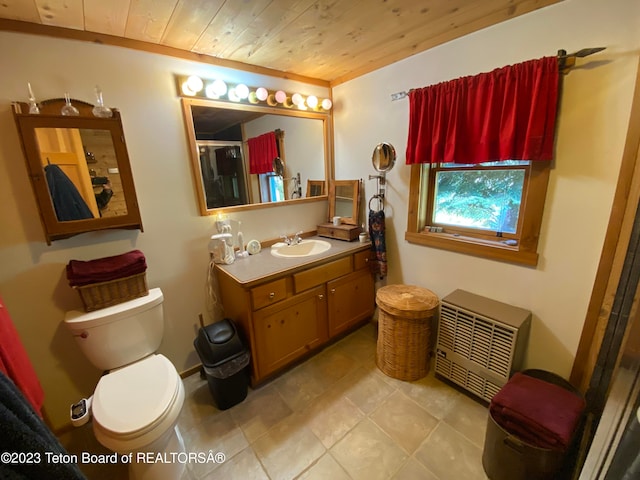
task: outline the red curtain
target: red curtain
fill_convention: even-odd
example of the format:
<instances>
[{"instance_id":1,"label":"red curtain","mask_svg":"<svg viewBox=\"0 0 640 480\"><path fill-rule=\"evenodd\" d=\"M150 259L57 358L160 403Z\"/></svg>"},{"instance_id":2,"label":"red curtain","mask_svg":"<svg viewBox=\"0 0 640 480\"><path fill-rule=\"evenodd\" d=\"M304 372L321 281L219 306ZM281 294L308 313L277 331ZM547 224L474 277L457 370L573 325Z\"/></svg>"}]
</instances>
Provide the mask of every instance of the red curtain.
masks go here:
<instances>
[{"instance_id":1,"label":"red curtain","mask_svg":"<svg viewBox=\"0 0 640 480\"><path fill-rule=\"evenodd\" d=\"M278 155L275 132L268 132L257 137L248 139L250 171L249 174L259 174L268 173L273 171L273 161Z\"/></svg>"},{"instance_id":2,"label":"red curtain","mask_svg":"<svg viewBox=\"0 0 640 480\"><path fill-rule=\"evenodd\" d=\"M497 69L491 72L462 78L411 91L409 95L410 107L409 131L406 155L406 164L429 163L477 163L508 160L552 160L559 85L559 72L556 57L546 57Z\"/></svg>"}]
</instances>

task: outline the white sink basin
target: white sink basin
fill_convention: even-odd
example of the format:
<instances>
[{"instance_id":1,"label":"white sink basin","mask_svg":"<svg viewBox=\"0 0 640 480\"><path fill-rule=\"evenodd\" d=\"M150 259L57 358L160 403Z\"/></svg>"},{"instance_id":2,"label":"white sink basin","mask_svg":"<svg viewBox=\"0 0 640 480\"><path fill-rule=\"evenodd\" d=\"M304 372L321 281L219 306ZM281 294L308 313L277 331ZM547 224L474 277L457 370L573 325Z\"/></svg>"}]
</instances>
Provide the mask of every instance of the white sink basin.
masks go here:
<instances>
[{"instance_id":1,"label":"white sink basin","mask_svg":"<svg viewBox=\"0 0 640 480\"><path fill-rule=\"evenodd\" d=\"M288 245L284 243L280 243L274 244L271 248L271 253L273 256L285 258L313 256L327 251L332 246L329 242L317 239L303 239L300 243L293 245Z\"/></svg>"}]
</instances>

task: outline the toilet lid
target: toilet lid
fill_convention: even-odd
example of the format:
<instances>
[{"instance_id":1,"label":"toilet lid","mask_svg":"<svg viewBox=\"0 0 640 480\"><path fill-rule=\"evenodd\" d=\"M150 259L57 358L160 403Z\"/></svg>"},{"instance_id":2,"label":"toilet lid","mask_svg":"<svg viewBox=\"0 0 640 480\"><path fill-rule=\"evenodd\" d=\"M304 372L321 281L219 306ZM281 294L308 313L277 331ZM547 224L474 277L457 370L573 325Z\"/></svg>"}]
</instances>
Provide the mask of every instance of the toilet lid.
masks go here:
<instances>
[{"instance_id":1,"label":"toilet lid","mask_svg":"<svg viewBox=\"0 0 640 480\"><path fill-rule=\"evenodd\" d=\"M153 355L140 361L103 376L99 381L94 393L92 404L92 408L94 419L101 427L116 434L123 435L138 433L143 433L160 422L175 400L179 387L180 378L172 363L162 355Z\"/></svg>"}]
</instances>

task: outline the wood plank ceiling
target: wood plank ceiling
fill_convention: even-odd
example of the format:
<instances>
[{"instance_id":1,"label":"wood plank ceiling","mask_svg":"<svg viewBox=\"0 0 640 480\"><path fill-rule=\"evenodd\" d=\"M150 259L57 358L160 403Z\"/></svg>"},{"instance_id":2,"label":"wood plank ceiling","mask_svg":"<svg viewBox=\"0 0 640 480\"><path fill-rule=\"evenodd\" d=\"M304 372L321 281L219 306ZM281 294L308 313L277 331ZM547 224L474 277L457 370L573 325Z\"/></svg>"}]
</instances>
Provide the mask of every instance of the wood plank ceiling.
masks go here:
<instances>
[{"instance_id":1,"label":"wood plank ceiling","mask_svg":"<svg viewBox=\"0 0 640 480\"><path fill-rule=\"evenodd\" d=\"M173 49L205 55L206 61L222 64L248 70L253 66L281 72L295 79L316 79L336 85L451 40L543 7L557 3L562 0L107 0L2 0L0 6L0 29L61 36L145 49L163 46L169 54Z\"/></svg>"}]
</instances>

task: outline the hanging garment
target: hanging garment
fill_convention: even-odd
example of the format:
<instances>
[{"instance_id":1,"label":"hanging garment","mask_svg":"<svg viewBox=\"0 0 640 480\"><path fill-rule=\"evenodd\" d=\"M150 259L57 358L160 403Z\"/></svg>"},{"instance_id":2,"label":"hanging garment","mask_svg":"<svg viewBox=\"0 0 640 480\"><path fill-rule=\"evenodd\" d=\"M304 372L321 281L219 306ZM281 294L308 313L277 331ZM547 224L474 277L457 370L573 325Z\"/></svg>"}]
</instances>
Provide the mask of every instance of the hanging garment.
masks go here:
<instances>
[{"instance_id":1,"label":"hanging garment","mask_svg":"<svg viewBox=\"0 0 640 480\"><path fill-rule=\"evenodd\" d=\"M44 400L44 393L36 373L9 314L8 310L4 304L2 298L0 298L0 371L9 377L20 390L36 412L39 414Z\"/></svg>"},{"instance_id":2,"label":"hanging garment","mask_svg":"<svg viewBox=\"0 0 640 480\"><path fill-rule=\"evenodd\" d=\"M73 183L59 166L54 164L48 164L44 169L47 183L56 214L58 221L64 221L88 219L94 218L91 211Z\"/></svg>"},{"instance_id":3,"label":"hanging garment","mask_svg":"<svg viewBox=\"0 0 640 480\"><path fill-rule=\"evenodd\" d=\"M385 219L384 210L375 211L370 209L369 214L369 233L372 244L372 250L376 253L375 271L382 279L387 273L387 262L385 236Z\"/></svg>"},{"instance_id":4,"label":"hanging garment","mask_svg":"<svg viewBox=\"0 0 640 480\"><path fill-rule=\"evenodd\" d=\"M67 480L86 479L76 463L53 462L48 460L49 456L59 456L67 454L66 450L42 420L34 411L21 393L7 376L0 372L0 423L2 427L2 435L0 435L0 451L9 456L6 461L0 462L0 478L10 480L62 479ZM10 457L12 453L25 455L13 463Z\"/></svg>"}]
</instances>

